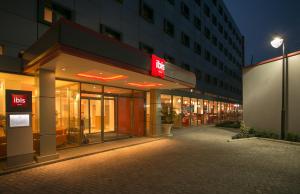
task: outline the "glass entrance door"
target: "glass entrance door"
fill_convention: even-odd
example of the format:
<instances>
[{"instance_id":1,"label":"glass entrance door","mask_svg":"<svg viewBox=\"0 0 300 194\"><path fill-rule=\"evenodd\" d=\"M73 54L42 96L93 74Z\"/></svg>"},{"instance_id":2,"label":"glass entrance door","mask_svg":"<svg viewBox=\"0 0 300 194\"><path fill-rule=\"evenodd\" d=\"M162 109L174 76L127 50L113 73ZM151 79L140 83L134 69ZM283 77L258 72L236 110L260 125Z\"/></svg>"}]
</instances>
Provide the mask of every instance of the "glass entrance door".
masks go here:
<instances>
[{"instance_id":1,"label":"glass entrance door","mask_svg":"<svg viewBox=\"0 0 300 194\"><path fill-rule=\"evenodd\" d=\"M86 99L81 99L81 126L83 137L83 143L91 143L100 142L101 140L101 100L99 99L92 99L88 98Z\"/></svg>"},{"instance_id":2,"label":"glass entrance door","mask_svg":"<svg viewBox=\"0 0 300 194\"><path fill-rule=\"evenodd\" d=\"M116 104L116 97L109 96L105 96L107 97L104 97L104 118L104 140L109 140L116 137L117 136L116 119L116 110L115 112Z\"/></svg>"}]
</instances>

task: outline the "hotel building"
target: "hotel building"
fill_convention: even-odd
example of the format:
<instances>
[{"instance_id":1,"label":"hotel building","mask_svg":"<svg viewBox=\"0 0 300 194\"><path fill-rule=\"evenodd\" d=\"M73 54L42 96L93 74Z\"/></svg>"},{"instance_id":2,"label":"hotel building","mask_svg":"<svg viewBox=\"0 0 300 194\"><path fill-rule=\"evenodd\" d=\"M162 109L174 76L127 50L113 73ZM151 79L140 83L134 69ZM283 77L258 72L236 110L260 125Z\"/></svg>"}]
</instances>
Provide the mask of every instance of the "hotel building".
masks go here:
<instances>
[{"instance_id":1,"label":"hotel building","mask_svg":"<svg viewBox=\"0 0 300 194\"><path fill-rule=\"evenodd\" d=\"M34 154L38 162L58 158L57 150L65 148L129 137L150 136L161 136L161 123L166 122L167 115L171 115L175 127L197 126L229 119L238 119L241 111L241 68L244 62L244 40L224 4L221 0L192 0L188 1L170 0L159 1L141 0L105 0L93 1L65 0L61 1L39 0L18 1L14 0L0 1L0 5L0 89L0 157L16 162L30 160Z\"/></svg>"}]
</instances>

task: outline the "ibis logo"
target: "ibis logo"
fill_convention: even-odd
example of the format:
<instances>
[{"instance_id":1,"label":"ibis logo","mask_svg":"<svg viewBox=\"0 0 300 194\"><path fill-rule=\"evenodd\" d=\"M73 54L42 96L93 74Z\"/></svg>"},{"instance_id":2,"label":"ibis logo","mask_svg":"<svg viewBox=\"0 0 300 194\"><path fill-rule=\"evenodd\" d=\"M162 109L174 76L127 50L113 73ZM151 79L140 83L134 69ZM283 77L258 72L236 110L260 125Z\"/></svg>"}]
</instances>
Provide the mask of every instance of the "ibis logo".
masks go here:
<instances>
[{"instance_id":1,"label":"ibis logo","mask_svg":"<svg viewBox=\"0 0 300 194\"><path fill-rule=\"evenodd\" d=\"M13 94L11 95L12 99L12 107L26 107L27 105L27 95L17 94Z\"/></svg>"},{"instance_id":2,"label":"ibis logo","mask_svg":"<svg viewBox=\"0 0 300 194\"><path fill-rule=\"evenodd\" d=\"M165 72L165 63L166 61L164 59L160 58L155 55L152 55L151 70L151 75L154 76L164 78Z\"/></svg>"}]
</instances>

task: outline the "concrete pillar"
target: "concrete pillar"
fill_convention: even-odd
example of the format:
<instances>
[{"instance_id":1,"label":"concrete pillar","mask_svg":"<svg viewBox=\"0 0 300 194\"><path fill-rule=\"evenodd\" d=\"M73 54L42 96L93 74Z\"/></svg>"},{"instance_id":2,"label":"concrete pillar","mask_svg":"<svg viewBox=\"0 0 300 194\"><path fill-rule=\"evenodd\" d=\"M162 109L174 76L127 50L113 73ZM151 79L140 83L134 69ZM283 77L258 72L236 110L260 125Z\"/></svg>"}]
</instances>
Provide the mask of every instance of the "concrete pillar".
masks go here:
<instances>
[{"instance_id":1,"label":"concrete pillar","mask_svg":"<svg viewBox=\"0 0 300 194\"><path fill-rule=\"evenodd\" d=\"M161 135L161 104L160 91L158 90L150 90L150 134L147 135L149 136L156 137Z\"/></svg>"},{"instance_id":2,"label":"concrete pillar","mask_svg":"<svg viewBox=\"0 0 300 194\"><path fill-rule=\"evenodd\" d=\"M56 124L55 101L55 72L49 70L39 69L37 76L37 82L38 96L37 100L38 104L38 124L40 135L40 147L39 156L36 157L38 162L42 162L58 158L58 154L56 152Z\"/></svg>"}]
</instances>

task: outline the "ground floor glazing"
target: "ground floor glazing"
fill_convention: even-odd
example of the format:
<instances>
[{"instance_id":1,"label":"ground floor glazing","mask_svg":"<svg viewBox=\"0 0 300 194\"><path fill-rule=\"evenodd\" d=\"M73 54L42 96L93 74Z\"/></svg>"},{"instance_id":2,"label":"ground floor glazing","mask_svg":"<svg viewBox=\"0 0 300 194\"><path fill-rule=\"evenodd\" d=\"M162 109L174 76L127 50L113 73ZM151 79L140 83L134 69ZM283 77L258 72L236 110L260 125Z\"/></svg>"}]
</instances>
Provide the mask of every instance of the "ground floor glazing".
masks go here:
<instances>
[{"instance_id":1,"label":"ground floor glazing","mask_svg":"<svg viewBox=\"0 0 300 194\"><path fill-rule=\"evenodd\" d=\"M107 86L106 85L94 84L62 80L55 80L55 91L56 149L78 146L84 144L88 144L135 136L145 136L150 127L150 105L150 92L138 90ZM166 120L166 115L171 115L175 127L179 127L198 126L204 124L210 124L224 120L229 120L240 119L241 115L241 106L236 104L203 99L192 98L184 96L180 96L164 94L159 94L159 104L154 105L162 109L157 111L162 114L160 116L162 122ZM40 131L38 126L39 112L44 110L38 110L38 88L36 82L37 77L4 73L0 73L0 157L6 157L6 123L5 100L5 92L7 89L16 90L24 90L32 92L32 122L33 148L36 153L39 153L40 143Z\"/></svg>"}]
</instances>

